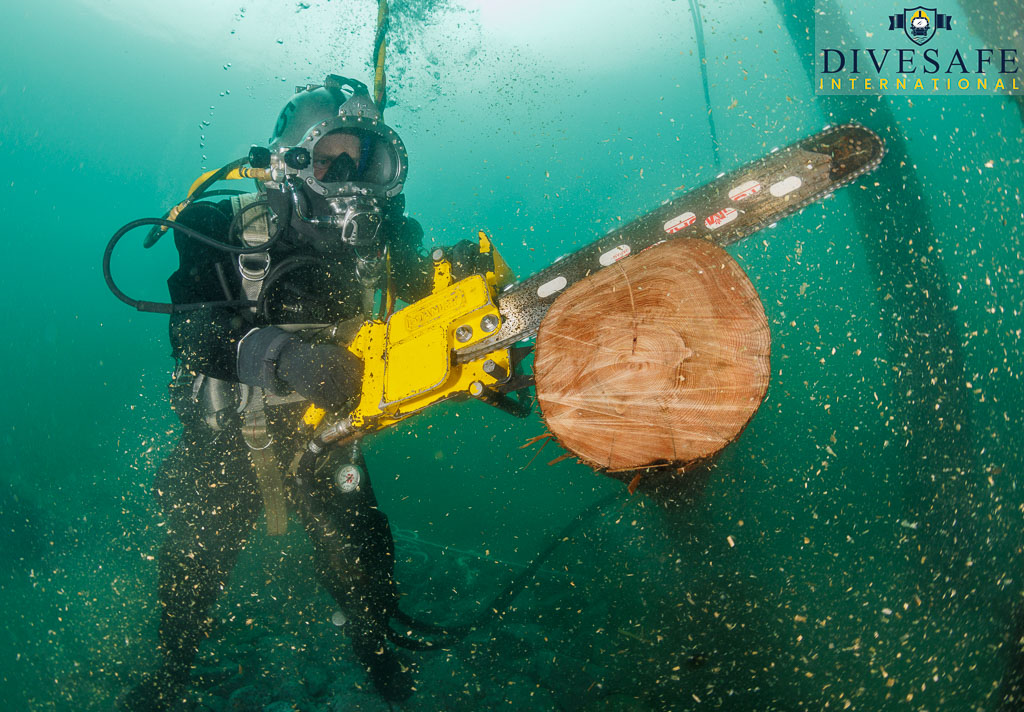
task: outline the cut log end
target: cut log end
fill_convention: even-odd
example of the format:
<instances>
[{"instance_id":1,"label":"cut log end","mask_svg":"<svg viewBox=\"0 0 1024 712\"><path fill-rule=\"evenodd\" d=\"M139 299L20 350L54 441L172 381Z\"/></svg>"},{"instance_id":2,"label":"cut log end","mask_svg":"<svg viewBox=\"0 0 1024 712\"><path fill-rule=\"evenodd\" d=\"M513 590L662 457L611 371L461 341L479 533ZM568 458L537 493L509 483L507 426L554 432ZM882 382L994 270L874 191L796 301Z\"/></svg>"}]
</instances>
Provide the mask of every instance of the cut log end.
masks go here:
<instances>
[{"instance_id":1,"label":"cut log end","mask_svg":"<svg viewBox=\"0 0 1024 712\"><path fill-rule=\"evenodd\" d=\"M538 333L534 369L538 401L549 429L562 446L596 469L614 470L683 464L709 457L739 436L765 396L770 376L770 333L763 307L747 275L726 251L706 241L677 239L647 250L578 282L559 296L544 318Z\"/></svg>"}]
</instances>

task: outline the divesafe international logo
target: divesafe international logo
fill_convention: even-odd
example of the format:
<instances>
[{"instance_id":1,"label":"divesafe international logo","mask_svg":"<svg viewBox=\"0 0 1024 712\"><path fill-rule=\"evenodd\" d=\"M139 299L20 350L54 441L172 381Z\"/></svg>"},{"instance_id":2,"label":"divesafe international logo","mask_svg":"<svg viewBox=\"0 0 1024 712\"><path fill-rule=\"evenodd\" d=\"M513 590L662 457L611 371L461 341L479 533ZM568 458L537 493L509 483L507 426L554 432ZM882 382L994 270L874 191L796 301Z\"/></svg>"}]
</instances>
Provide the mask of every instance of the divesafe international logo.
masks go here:
<instances>
[{"instance_id":1,"label":"divesafe international logo","mask_svg":"<svg viewBox=\"0 0 1024 712\"><path fill-rule=\"evenodd\" d=\"M938 8L893 6L891 12L879 12L877 7L863 7L844 13L837 12L836 0L817 0L815 30L816 47L815 66L816 94L917 94L940 95L999 94L1024 94L1024 69L1020 67L1021 41L1020 34L1010 35L1004 46L980 46L975 34L951 15L939 12Z\"/></svg>"},{"instance_id":2,"label":"divesafe international logo","mask_svg":"<svg viewBox=\"0 0 1024 712\"><path fill-rule=\"evenodd\" d=\"M904 8L903 13L889 16L889 30L903 29L907 37L917 45L925 45L934 35L940 29L951 30L950 24L951 16L938 13L935 8L926 8L918 6L918 7L908 9Z\"/></svg>"}]
</instances>

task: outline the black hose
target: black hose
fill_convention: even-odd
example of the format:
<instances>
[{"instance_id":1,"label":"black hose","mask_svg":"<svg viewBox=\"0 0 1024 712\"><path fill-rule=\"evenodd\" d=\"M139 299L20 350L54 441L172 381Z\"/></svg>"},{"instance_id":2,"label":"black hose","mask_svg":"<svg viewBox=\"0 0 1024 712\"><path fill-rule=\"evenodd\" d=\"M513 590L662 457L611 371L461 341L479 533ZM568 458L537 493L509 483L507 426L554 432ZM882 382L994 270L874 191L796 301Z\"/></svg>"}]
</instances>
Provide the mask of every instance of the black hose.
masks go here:
<instances>
[{"instance_id":1,"label":"black hose","mask_svg":"<svg viewBox=\"0 0 1024 712\"><path fill-rule=\"evenodd\" d=\"M217 189L219 190L205 191L203 194L203 198L208 198L222 196L235 196L244 195L254 192L250 191L229 189Z\"/></svg>"},{"instance_id":2,"label":"black hose","mask_svg":"<svg viewBox=\"0 0 1024 712\"><path fill-rule=\"evenodd\" d=\"M230 243L235 240L238 231L243 230L242 225L242 219L247 212L259 208L268 206L267 198L263 197L254 201L243 207L236 213L233 216L228 229L228 239ZM268 243L276 238L283 228L287 221L283 219L277 223L277 228L273 234L269 236ZM244 240L239 239L240 244L244 244ZM269 210L267 219L269 222Z\"/></svg>"},{"instance_id":3,"label":"black hose","mask_svg":"<svg viewBox=\"0 0 1024 712\"><path fill-rule=\"evenodd\" d=\"M179 304L143 301L130 298L117 287L113 279L110 266L113 251L122 237L135 228L146 225L173 229L190 238L195 239L208 246L233 254L250 254L267 251L284 234L291 218L289 201L283 201L287 207L278 218L276 229L262 245L248 247L237 247L214 239L186 225L163 218L144 218L130 222L117 231L108 242L103 259L103 271L106 284L117 298L139 311L154 313L172 314L214 307L235 307L244 308L257 306L257 302L249 300L230 300ZM241 223L241 218L249 210L268 205L266 199L262 198L247 205L233 215L228 231L228 239L232 240ZM239 160L217 171L224 174L246 161ZM211 176L193 195L199 194L212 182L215 176ZM215 191L205 195L228 193L232 191Z\"/></svg>"},{"instance_id":4,"label":"black hose","mask_svg":"<svg viewBox=\"0 0 1024 712\"><path fill-rule=\"evenodd\" d=\"M317 435L310 444L310 446L303 453L295 467L294 476L298 479L310 479L314 476L316 463L320 453L325 446L322 440ZM316 448L315 450L310 448Z\"/></svg>"},{"instance_id":5,"label":"black hose","mask_svg":"<svg viewBox=\"0 0 1024 712\"><path fill-rule=\"evenodd\" d=\"M306 264L322 265L323 259L311 256L294 255L287 258L274 267L264 280L256 302L256 312L269 322L271 318L268 303L268 297L271 287L282 278L296 269Z\"/></svg>"},{"instance_id":6,"label":"black hose","mask_svg":"<svg viewBox=\"0 0 1024 712\"><path fill-rule=\"evenodd\" d=\"M468 624L443 626L423 622L400 610L395 611L393 618L414 630L440 637L435 641L416 640L389 629L388 639L397 645L417 651L447 648L461 641L466 635L495 618L501 618L529 580L533 578L539 568L561 544L568 540L578 529L599 514L609 504L621 498L621 492L616 491L592 504L573 518L525 569L511 579L498 595L482 608L480 613Z\"/></svg>"},{"instance_id":7,"label":"black hose","mask_svg":"<svg viewBox=\"0 0 1024 712\"><path fill-rule=\"evenodd\" d=\"M419 620L396 607L391 618L409 627L413 631L435 636L435 640L417 639L388 627L386 637L396 645L412 651L425 651L449 648L458 643L474 630L482 626L493 618L501 618L511 603L550 555L578 529L600 513L604 507L621 498L621 493L616 491L592 504L578 514L557 534L543 551L522 571L511 579L498 595L493 598L470 623L459 625L438 625ZM317 435L302 454L295 468L296 479L312 478L315 474L316 464L319 456L328 445Z\"/></svg>"},{"instance_id":8,"label":"black hose","mask_svg":"<svg viewBox=\"0 0 1024 712\"><path fill-rule=\"evenodd\" d=\"M214 264L214 269L223 293L226 300L234 300L234 295L227 281L226 275L224 271L223 265L220 261Z\"/></svg>"},{"instance_id":9,"label":"black hose","mask_svg":"<svg viewBox=\"0 0 1024 712\"><path fill-rule=\"evenodd\" d=\"M137 300L128 296L118 288L112 276L110 264L113 252L119 241L129 232L139 227L150 225L163 226L176 231L207 246L233 254L251 254L266 251L284 232L282 225L266 243L252 247L238 247L221 242L181 223L161 218L143 218L129 222L117 231L109 240L103 255L103 273L107 286L118 299L139 311L155 313L171 314L214 307L251 307L256 305L256 301L244 300L232 300L178 304Z\"/></svg>"},{"instance_id":10,"label":"black hose","mask_svg":"<svg viewBox=\"0 0 1024 712\"><path fill-rule=\"evenodd\" d=\"M220 168L201 183L179 206L178 214L197 200L203 197L210 186L223 179L233 170L245 165L250 161L247 156L231 162ZM167 230L162 230L156 224L147 235L143 243L144 249L152 248ZM168 219L171 211L164 214L164 219Z\"/></svg>"}]
</instances>

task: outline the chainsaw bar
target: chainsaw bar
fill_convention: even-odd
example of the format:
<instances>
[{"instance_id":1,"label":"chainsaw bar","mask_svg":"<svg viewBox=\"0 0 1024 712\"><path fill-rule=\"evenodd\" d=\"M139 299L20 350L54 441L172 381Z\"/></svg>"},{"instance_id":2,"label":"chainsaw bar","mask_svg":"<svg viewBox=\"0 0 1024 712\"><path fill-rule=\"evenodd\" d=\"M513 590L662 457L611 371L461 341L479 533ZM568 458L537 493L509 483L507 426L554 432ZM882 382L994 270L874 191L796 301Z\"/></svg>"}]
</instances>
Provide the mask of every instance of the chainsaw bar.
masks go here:
<instances>
[{"instance_id":1,"label":"chainsaw bar","mask_svg":"<svg viewBox=\"0 0 1024 712\"><path fill-rule=\"evenodd\" d=\"M497 306L502 317L501 327L488 338L455 352L457 363L471 362L497 349L534 337L551 304L567 287L606 267L652 246L671 239L698 237L727 247L821 199L877 167L884 156L884 143L875 133L856 123L830 128L752 162L673 200L557 261L550 266L500 293Z\"/></svg>"}]
</instances>

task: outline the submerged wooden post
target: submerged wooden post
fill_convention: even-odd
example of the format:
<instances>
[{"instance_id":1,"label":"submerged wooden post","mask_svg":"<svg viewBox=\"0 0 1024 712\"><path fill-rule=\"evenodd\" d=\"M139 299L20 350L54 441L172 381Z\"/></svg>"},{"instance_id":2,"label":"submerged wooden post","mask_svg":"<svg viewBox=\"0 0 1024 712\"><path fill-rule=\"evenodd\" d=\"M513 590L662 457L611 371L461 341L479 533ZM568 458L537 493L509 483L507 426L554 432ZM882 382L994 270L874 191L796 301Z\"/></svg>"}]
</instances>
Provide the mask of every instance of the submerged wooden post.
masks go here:
<instances>
[{"instance_id":1,"label":"submerged wooden post","mask_svg":"<svg viewBox=\"0 0 1024 712\"><path fill-rule=\"evenodd\" d=\"M676 239L649 249L602 270L567 289L550 308L538 331L534 369L538 402L548 427L561 445L592 467L607 470L635 469L661 465L681 465L710 456L735 439L755 413L766 392L770 376L770 332L762 304L752 284L737 262L722 248L700 239Z\"/></svg>"}]
</instances>

